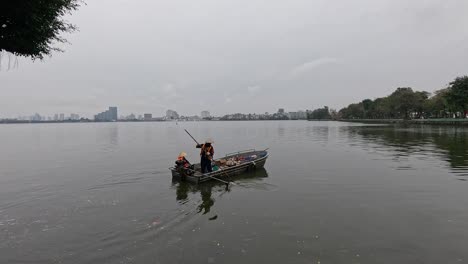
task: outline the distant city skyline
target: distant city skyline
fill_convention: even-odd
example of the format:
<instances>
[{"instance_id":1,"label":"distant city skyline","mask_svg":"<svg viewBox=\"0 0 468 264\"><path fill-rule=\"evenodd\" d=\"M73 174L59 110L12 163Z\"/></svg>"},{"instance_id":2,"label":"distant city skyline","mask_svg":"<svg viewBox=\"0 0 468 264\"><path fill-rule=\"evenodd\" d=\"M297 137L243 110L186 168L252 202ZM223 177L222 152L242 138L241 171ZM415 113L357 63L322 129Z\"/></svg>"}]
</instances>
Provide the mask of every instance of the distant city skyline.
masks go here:
<instances>
[{"instance_id":1,"label":"distant city skyline","mask_svg":"<svg viewBox=\"0 0 468 264\"><path fill-rule=\"evenodd\" d=\"M182 117L198 117L201 119L213 117L219 117L234 115L243 115L266 116L270 115L268 111L264 111L259 113L253 113L237 111L221 115L214 115L206 110L202 111L198 114L186 115L180 114L175 110L170 109L166 110L164 115L154 115L151 113L138 113L132 112L129 114L124 114L120 113L120 108L117 106L110 106L107 110L93 115L91 117L85 116L81 116L78 114L72 113L68 114L62 113L56 113L52 115L44 115L38 112L29 115L15 116L0 116L0 119L16 119L21 120L44 121L56 121L73 120L86 119L100 121L132 120L130 119L141 120L176 120ZM284 108L277 108L277 111L273 111L271 112L289 116L293 119L304 119L306 111L312 110L314 109L307 109L288 111Z\"/></svg>"},{"instance_id":2,"label":"distant city skyline","mask_svg":"<svg viewBox=\"0 0 468 264\"><path fill-rule=\"evenodd\" d=\"M248 114L255 114L274 113L277 111L269 111L249 112L235 111L232 113L214 114L209 111L204 110L199 113L185 114L181 114L176 110L168 109L164 111L160 114L156 114L148 112L143 112L139 113L134 111L124 112L122 113L121 109L117 106L118 110L118 114L117 119L120 119L121 116L127 117L133 115L137 118L139 114L143 118L147 114L151 115L150 119L151 118L162 118L168 116L168 110L171 115L175 112L179 116L198 116L202 118L211 117L221 117L225 115L233 114L237 113ZM49 117L53 120L61 120L70 119L74 120L82 118L89 119L95 119L96 113L88 115L75 114L81 111L76 111L72 113L67 113L59 112L51 114L45 114L39 111L33 113L14 116L4 116L0 111L0 119L24 119L22 120L31 119L34 115L38 115L47 119ZM293 112L311 110L315 108L299 109L290 109L280 108L280 111ZM271 108L278 110L278 108Z\"/></svg>"}]
</instances>

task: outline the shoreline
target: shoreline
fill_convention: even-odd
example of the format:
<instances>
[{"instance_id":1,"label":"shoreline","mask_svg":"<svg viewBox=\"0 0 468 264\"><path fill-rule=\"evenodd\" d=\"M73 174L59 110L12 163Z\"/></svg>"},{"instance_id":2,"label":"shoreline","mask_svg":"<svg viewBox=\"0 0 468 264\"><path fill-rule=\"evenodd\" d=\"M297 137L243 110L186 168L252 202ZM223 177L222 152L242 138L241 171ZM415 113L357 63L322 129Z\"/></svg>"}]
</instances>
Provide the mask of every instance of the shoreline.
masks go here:
<instances>
[{"instance_id":1,"label":"shoreline","mask_svg":"<svg viewBox=\"0 0 468 264\"><path fill-rule=\"evenodd\" d=\"M74 124L85 123L126 123L157 122L201 122L218 121L222 122L257 121L313 121L324 122L331 121L355 123L370 124L382 124L405 125L418 125L463 126L468 126L468 118L463 119L413 119L409 120L399 119L326 119L291 120L275 120L271 119L261 120L194 120L187 121L165 120L129 120L107 121L81 120L48 121L37 121L15 120L0 120L0 125L5 124L63 124L70 123Z\"/></svg>"},{"instance_id":2,"label":"shoreline","mask_svg":"<svg viewBox=\"0 0 468 264\"><path fill-rule=\"evenodd\" d=\"M360 123L369 124L390 124L413 125L429 125L452 126L468 126L468 119L466 118L464 119L413 119L409 120L399 119L340 119L335 121L344 122Z\"/></svg>"},{"instance_id":3,"label":"shoreline","mask_svg":"<svg viewBox=\"0 0 468 264\"><path fill-rule=\"evenodd\" d=\"M62 124L71 123L75 124L84 123L133 123L152 122L156 122L163 123L167 122L172 123L180 122L178 123L189 122L228 122L251 121L309 121L307 120L299 120L295 119L291 120L277 120L273 119L255 120L250 120L128 120L106 121L84 120L75 120L53 121L39 121L17 120L0 120L0 125L5 124ZM327 121L332 121L331 119Z\"/></svg>"}]
</instances>

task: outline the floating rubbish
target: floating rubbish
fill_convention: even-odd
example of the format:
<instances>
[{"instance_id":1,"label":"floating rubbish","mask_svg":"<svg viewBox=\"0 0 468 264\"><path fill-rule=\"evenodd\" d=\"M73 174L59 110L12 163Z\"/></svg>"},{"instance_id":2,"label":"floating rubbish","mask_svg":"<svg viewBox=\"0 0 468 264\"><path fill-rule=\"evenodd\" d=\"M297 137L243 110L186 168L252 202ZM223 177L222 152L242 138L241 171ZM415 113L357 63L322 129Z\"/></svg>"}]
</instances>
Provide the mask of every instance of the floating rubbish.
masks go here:
<instances>
[{"instance_id":1,"label":"floating rubbish","mask_svg":"<svg viewBox=\"0 0 468 264\"><path fill-rule=\"evenodd\" d=\"M216 215L214 216L209 218L209 220L213 220L217 219L218 216Z\"/></svg>"}]
</instances>

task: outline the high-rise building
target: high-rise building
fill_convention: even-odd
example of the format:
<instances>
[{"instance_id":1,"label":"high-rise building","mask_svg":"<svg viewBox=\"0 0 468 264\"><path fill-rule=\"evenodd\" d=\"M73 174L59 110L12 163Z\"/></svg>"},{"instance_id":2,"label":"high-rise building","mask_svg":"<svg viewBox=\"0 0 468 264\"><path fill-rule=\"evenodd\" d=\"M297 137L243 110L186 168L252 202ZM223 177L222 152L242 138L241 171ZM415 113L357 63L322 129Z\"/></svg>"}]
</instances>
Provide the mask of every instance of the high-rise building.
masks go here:
<instances>
[{"instance_id":1,"label":"high-rise building","mask_svg":"<svg viewBox=\"0 0 468 264\"><path fill-rule=\"evenodd\" d=\"M202 111L201 114L201 118L210 118L211 116L209 111Z\"/></svg>"},{"instance_id":2,"label":"high-rise building","mask_svg":"<svg viewBox=\"0 0 468 264\"><path fill-rule=\"evenodd\" d=\"M117 107L109 107L109 111L108 109L110 115L110 119L114 121L117 121L118 120L118 116Z\"/></svg>"},{"instance_id":3,"label":"high-rise building","mask_svg":"<svg viewBox=\"0 0 468 264\"><path fill-rule=\"evenodd\" d=\"M278 114L284 114L285 112L284 108L279 108L278 110Z\"/></svg>"},{"instance_id":4,"label":"high-rise building","mask_svg":"<svg viewBox=\"0 0 468 264\"><path fill-rule=\"evenodd\" d=\"M53 117L54 121L58 121L59 117L58 118L58 114L54 114L54 119Z\"/></svg>"},{"instance_id":5,"label":"high-rise building","mask_svg":"<svg viewBox=\"0 0 468 264\"><path fill-rule=\"evenodd\" d=\"M109 109L96 115L95 115L94 119L97 121L116 121L118 120L118 116L117 107L109 107Z\"/></svg>"},{"instance_id":6,"label":"high-rise building","mask_svg":"<svg viewBox=\"0 0 468 264\"><path fill-rule=\"evenodd\" d=\"M59 118L60 121L63 121L65 119L65 115L62 113L60 113Z\"/></svg>"}]
</instances>

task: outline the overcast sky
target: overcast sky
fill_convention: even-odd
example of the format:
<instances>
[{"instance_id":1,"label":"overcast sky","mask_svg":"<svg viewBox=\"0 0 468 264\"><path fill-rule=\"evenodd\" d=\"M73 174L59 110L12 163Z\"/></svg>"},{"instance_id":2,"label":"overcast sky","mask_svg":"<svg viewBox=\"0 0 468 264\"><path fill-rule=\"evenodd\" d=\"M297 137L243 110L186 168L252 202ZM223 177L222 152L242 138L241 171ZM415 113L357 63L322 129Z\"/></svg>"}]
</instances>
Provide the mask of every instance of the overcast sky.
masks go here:
<instances>
[{"instance_id":1,"label":"overcast sky","mask_svg":"<svg viewBox=\"0 0 468 264\"><path fill-rule=\"evenodd\" d=\"M68 19L79 27L79 31L65 37L72 43L64 46L65 53L54 53L52 57L35 63L19 57L19 67L6 71L8 57L4 53L0 75L0 117L15 117L19 115L66 113L76 113L88 117L111 106L119 106L119 115L151 113L156 116L162 116L168 108L186 115L198 114L205 109L216 115L237 112L250 113L275 112L280 106L289 111L317 108L326 105L336 109L363 99L385 96L401 85L431 91L442 88L457 76L468 74L468 0L266 0L169 0L165 1L145 0L85 0L86 4Z\"/></svg>"}]
</instances>

